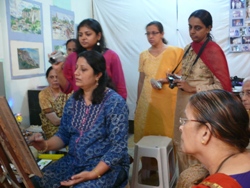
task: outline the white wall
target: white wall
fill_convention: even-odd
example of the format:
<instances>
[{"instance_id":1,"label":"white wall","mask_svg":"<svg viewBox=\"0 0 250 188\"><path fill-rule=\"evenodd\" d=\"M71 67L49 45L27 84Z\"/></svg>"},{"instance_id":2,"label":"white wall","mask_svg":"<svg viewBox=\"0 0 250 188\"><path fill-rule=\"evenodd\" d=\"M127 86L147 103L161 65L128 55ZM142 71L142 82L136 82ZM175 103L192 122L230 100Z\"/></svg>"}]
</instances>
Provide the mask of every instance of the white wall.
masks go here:
<instances>
[{"instance_id":1,"label":"white wall","mask_svg":"<svg viewBox=\"0 0 250 188\"><path fill-rule=\"evenodd\" d=\"M216 42L221 46L225 53L228 61L230 76L246 77L250 75L250 52L238 53L229 53L229 1L223 0L155 0L93 0L94 19L95 18L101 22L108 46L119 54L122 62L128 91L128 98L127 102L130 110L130 120L134 117L135 104L137 96L138 68L139 53L149 48L150 44L148 43L145 34L145 27L150 21L157 20L163 24L165 32L165 37L169 42L170 45L178 46L183 48L191 42L188 29L188 16L194 11L198 9L206 9L212 14L213 20L213 26L212 33Z\"/></svg>"},{"instance_id":2,"label":"white wall","mask_svg":"<svg viewBox=\"0 0 250 188\"><path fill-rule=\"evenodd\" d=\"M6 97L9 102L14 104L11 107L14 114L20 112L23 116L23 120L22 125L26 126L29 125L29 115L27 95L27 90L34 89L38 86L47 85L46 81L45 76L35 77L24 79L12 80L11 78L9 50L9 45L7 27L6 9L5 0L0 0L0 61L3 60L4 70L4 75L6 91ZM47 61L47 54L51 53L52 49L51 43L52 37L51 38L50 17L50 6L53 5L53 0L35 0L38 2L42 3L42 9L44 36L44 53L45 65L46 69L51 65ZM87 0L81 1L75 0L71 0L71 11L74 11L75 15L75 23L77 24L84 19L92 16L92 0Z\"/></svg>"}]
</instances>

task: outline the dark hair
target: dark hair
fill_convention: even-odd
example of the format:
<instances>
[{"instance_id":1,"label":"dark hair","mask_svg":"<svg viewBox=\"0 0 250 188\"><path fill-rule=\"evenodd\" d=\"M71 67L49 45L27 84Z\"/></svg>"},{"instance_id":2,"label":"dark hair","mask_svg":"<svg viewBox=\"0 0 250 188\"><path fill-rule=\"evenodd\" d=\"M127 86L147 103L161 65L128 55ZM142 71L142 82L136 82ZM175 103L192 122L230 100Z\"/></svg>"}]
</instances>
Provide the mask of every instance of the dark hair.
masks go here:
<instances>
[{"instance_id":1,"label":"dark hair","mask_svg":"<svg viewBox=\"0 0 250 188\"><path fill-rule=\"evenodd\" d=\"M191 17L195 17L200 19L201 21L206 27L207 29L210 25L212 29L212 25L213 23L211 14L206 10L202 9L200 9L195 11L189 16L188 21ZM211 36L210 31L207 35L207 36L211 41L212 39L212 34Z\"/></svg>"},{"instance_id":2,"label":"dark hair","mask_svg":"<svg viewBox=\"0 0 250 188\"><path fill-rule=\"evenodd\" d=\"M146 25L146 30L147 28L148 27L152 25L155 25L158 29L161 34L164 32L164 29L162 24L158 21L153 21L151 22ZM162 38L162 42L165 44L167 44L168 43L166 39L164 38Z\"/></svg>"},{"instance_id":3,"label":"dark hair","mask_svg":"<svg viewBox=\"0 0 250 188\"><path fill-rule=\"evenodd\" d=\"M105 52L107 50L104 36L102 28L100 24L97 20L90 18L86 19L85 19L78 25L77 30L77 40L76 44L77 50L77 54L81 53L82 51L86 51L86 49L82 47L79 41L79 31L81 27L87 27L94 31L98 36L99 32L101 34L101 38L98 42L101 44L99 45L95 44L95 45L92 50L95 50L101 53Z\"/></svg>"},{"instance_id":4,"label":"dark hair","mask_svg":"<svg viewBox=\"0 0 250 188\"><path fill-rule=\"evenodd\" d=\"M77 44L77 39L71 39L67 40L67 42L65 44L67 48L68 43L73 42L76 44Z\"/></svg>"},{"instance_id":5,"label":"dark hair","mask_svg":"<svg viewBox=\"0 0 250 188\"><path fill-rule=\"evenodd\" d=\"M81 52L78 56L78 60L80 58L85 58L87 62L91 67L93 70L95 75L102 73L102 74L98 81L98 85L94 90L92 94L92 103L95 104L99 104L103 100L105 88L108 87L107 81L108 83L108 78L106 72L106 63L105 59L102 54L96 51L92 50L88 51ZM77 100L81 99L84 94L84 93L83 89L80 88L79 90L74 93L74 99Z\"/></svg>"},{"instance_id":6,"label":"dark hair","mask_svg":"<svg viewBox=\"0 0 250 188\"><path fill-rule=\"evenodd\" d=\"M47 69L46 74L46 78L48 78L50 71L54 68L51 66Z\"/></svg>"},{"instance_id":7,"label":"dark hair","mask_svg":"<svg viewBox=\"0 0 250 188\"><path fill-rule=\"evenodd\" d=\"M191 97L188 104L192 111L194 116L198 121L210 123L211 127L211 132L214 136L232 146L236 147L239 151L243 152L249 143L249 139L250 133L248 125L249 121L249 117L247 112L245 108L239 98L233 94L224 90L215 89L217 90L212 90L200 92L196 94Z\"/></svg>"}]
</instances>

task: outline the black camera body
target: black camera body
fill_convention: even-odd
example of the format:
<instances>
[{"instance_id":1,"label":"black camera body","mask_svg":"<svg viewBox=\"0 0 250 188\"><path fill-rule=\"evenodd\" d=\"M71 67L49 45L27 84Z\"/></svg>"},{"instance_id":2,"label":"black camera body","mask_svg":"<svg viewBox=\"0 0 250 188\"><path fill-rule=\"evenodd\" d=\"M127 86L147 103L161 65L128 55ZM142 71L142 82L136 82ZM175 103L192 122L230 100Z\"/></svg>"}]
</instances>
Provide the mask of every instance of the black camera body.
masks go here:
<instances>
[{"instance_id":1,"label":"black camera body","mask_svg":"<svg viewBox=\"0 0 250 188\"><path fill-rule=\"evenodd\" d=\"M56 52L56 53L50 56L49 61L51 64L55 64L59 62L64 62L66 58L65 54L63 52L59 51Z\"/></svg>"},{"instance_id":2,"label":"black camera body","mask_svg":"<svg viewBox=\"0 0 250 188\"><path fill-rule=\"evenodd\" d=\"M182 79L180 78L182 77L174 74L172 75L168 75L168 77L167 77L169 81L169 88L170 88L172 89L178 85L175 83L174 84L174 80L178 79Z\"/></svg>"},{"instance_id":3,"label":"black camera body","mask_svg":"<svg viewBox=\"0 0 250 188\"><path fill-rule=\"evenodd\" d=\"M173 89L173 88L177 86L176 83L174 83L175 78L172 76L168 76L169 84L169 88Z\"/></svg>"}]
</instances>

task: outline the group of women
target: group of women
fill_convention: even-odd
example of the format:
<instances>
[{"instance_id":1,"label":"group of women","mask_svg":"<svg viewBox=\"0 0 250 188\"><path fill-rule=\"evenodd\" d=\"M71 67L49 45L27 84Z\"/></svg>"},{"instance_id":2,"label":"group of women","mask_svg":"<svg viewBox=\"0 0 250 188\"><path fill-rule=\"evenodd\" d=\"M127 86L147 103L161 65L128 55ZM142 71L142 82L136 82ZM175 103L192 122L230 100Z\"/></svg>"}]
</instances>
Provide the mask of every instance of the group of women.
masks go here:
<instances>
[{"instance_id":1,"label":"group of women","mask_svg":"<svg viewBox=\"0 0 250 188\"><path fill-rule=\"evenodd\" d=\"M245 148L249 141L248 119L240 102L231 93L231 85L226 58L222 50L212 39L210 32L212 28L212 18L209 12L205 10L197 10L190 15L188 22L190 36L193 42L185 47L184 51L180 48L168 45L164 37L164 30L162 24L157 21L150 22L146 27L146 35L151 47L140 54L137 106L135 114L135 142L139 141L144 135L161 135L173 138L181 176L177 186L184 188L184 182L188 181L190 185L199 184L208 174L212 175L198 186L217 183L213 175L222 174L219 179L238 180L231 184L244 187L247 179L239 174L250 171L250 166L239 165L239 161L247 161L250 157ZM77 26L77 37L75 51L68 55L66 61L51 65L52 73L48 73L48 80L55 74L56 90L68 94L74 91L65 104L62 117L50 111L43 110L47 118L51 116L60 122L59 130L47 140L43 139L39 133L32 135L30 141L32 145L43 152L53 150L57 150L68 145L70 150L65 157L50 165L43 170L44 174L43 178L35 177L32 180L37 187L57 187L64 186L85 187L125 187L128 181L129 157L127 150L128 126L128 109L125 101L127 94L123 71L119 57L115 52L107 48L101 26L95 19L85 19ZM199 173L189 178L184 172L194 165ZM52 86L48 91L56 99L57 97ZM227 117L231 117L233 123L227 128ZM232 171L232 164L236 164L240 167ZM237 106L238 110L231 111L230 108ZM218 155L212 155L214 151L219 151ZM150 82L153 78L158 82ZM237 128L239 121L241 129ZM212 153L206 155L208 150ZM237 129L237 133L231 132ZM231 137L233 133L236 138Z\"/></svg>"}]
</instances>

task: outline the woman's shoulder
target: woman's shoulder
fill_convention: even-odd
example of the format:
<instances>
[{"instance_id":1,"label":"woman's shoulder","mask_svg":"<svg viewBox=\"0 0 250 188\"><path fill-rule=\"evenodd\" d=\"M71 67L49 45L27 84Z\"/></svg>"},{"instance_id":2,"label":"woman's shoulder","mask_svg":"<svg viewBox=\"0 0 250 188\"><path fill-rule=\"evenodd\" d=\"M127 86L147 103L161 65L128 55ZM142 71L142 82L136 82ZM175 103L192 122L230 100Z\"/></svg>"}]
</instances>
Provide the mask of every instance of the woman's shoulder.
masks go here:
<instances>
[{"instance_id":1,"label":"woman's shoulder","mask_svg":"<svg viewBox=\"0 0 250 188\"><path fill-rule=\"evenodd\" d=\"M208 46L209 47L211 47L209 48L217 51L218 50L222 50L220 46L214 41L209 41Z\"/></svg>"},{"instance_id":2,"label":"woman's shoulder","mask_svg":"<svg viewBox=\"0 0 250 188\"><path fill-rule=\"evenodd\" d=\"M49 86L48 86L46 87L39 92L39 96L45 96L51 93L50 92Z\"/></svg>"},{"instance_id":3,"label":"woman's shoulder","mask_svg":"<svg viewBox=\"0 0 250 188\"><path fill-rule=\"evenodd\" d=\"M118 54L113 50L107 48L104 53L103 55L105 56L106 55L112 56L113 55L118 56Z\"/></svg>"},{"instance_id":4,"label":"woman's shoulder","mask_svg":"<svg viewBox=\"0 0 250 188\"><path fill-rule=\"evenodd\" d=\"M121 95L120 95L115 91L113 89L107 88L105 92L104 101L118 102L125 103L126 103L124 99L123 99Z\"/></svg>"},{"instance_id":5,"label":"woman's shoulder","mask_svg":"<svg viewBox=\"0 0 250 188\"><path fill-rule=\"evenodd\" d=\"M165 52L167 53L171 52L178 53L182 54L183 53L183 49L179 47L170 45L167 45L167 49L166 47Z\"/></svg>"},{"instance_id":6,"label":"woman's shoulder","mask_svg":"<svg viewBox=\"0 0 250 188\"><path fill-rule=\"evenodd\" d=\"M141 57L149 55L149 49L145 49L147 50L142 51L140 54Z\"/></svg>"},{"instance_id":7,"label":"woman's shoulder","mask_svg":"<svg viewBox=\"0 0 250 188\"><path fill-rule=\"evenodd\" d=\"M167 48L166 49L177 51L183 51L183 48L177 46L167 45Z\"/></svg>"},{"instance_id":8,"label":"woman's shoulder","mask_svg":"<svg viewBox=\"0 0 250 188\"><path fill-rule=\"evenodd\" d=\"M119 58L118 54L114 51L110 49L106 49L106 50L103 54L103 55L106 60L107 61L112 60L116 59L115 60L119 59Z\"/></svg>"}]
</instances>

